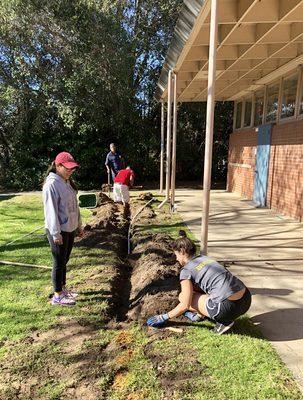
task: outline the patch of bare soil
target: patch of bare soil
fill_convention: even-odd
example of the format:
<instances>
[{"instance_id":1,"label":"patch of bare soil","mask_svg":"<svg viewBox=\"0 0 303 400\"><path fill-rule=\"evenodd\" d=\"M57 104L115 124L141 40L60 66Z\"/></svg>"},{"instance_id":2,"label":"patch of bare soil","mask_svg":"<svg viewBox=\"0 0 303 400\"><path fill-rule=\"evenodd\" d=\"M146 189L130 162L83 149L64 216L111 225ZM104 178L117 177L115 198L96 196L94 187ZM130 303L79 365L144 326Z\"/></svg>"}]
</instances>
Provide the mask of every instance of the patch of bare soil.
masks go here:
<instances>
[{"instance_id":1,"label":"patch of bare soil","mask_svg":"<svg viewBox=\"0 0 303 400\"><path fill-rule=\"evenodd\" d=\"M178 399L182 399L184 395L192 394L200 390L199 389L197 384L204 376L205 381L210 379L210 378L205 369L200 363L198 359L195 350L188 346L184 340L182 347L176 346L171 342L169 337L164 336L161 341L163 345L163 341L168 343L164 351L163 346L158 347L159 339L158 334L154 337L151 337L145 348L145 354L152 362L163 388L165 394L163 400Z\"/></svg>"},{"instance_id":2,"label":"patch of bare soil","mask_svg":"<svg viewBox=\"0 0 303 400\"><path fill-rule=\"evenodd\" d=\"M178 294L180 290L180 286L178 276L180 268L170 247L171 239L168 235L158 234L153 235L148 234L140 234L138 238L134 237L136 244L131 257L133 267L133 271L131 277L131 287L128 317L131 320L146 320L147 317L167 311L175 307L178 303Z\"/></svg>"},{"instance_id":3,"label":"patch of bare soil","mask_svg":"<svg viewBox=\"0 0 303 400\"><path fill-rule=\"evenodd\" d=\"M1 367L0 388L0 399L7 400L48 399L52 397L60 385L64 384L64 398L80 400L84 399L93 400L99 398L99 391L96 383L97 379L96 374L100 350L86 344L95 339L96 333L91 327L84 327L74 321L61 318L57 326L44 333L37 333L22 340L20 344L13 347L5 358Z\"/></svg>"}]
</instances>

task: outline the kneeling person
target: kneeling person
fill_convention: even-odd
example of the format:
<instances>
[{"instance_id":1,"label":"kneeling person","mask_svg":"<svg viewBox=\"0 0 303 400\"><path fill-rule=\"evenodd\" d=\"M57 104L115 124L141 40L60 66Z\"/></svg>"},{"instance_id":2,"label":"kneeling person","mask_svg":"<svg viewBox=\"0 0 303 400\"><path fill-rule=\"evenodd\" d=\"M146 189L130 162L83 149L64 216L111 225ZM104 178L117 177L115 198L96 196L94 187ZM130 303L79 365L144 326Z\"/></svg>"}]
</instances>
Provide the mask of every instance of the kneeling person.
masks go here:
<instances>
[{"instance_id":1,"label":"kneeling person","mask_svg":"<svg viewBox=\"0 0 303 400\"><path fill-rule=\"evenodd\" d=\"M129 186L132 186L134 182L135 175L133 171L132 171L130 167L128 167L125 169L120 170L114 180L114 188L113 186L114 200L116 202L122 202L124 205L129 203L130 199L129 192Z\"/></svg>"},{"instance_id":2,"label":"kneeling person","mask_svg":"<svg viewBox=\"0 0 303 400\"><path fill-rule=\"evenodd\" d=\"M231 328L235 319L247 312L251 304L251 294L242 281L233 275L216 261L206 256L202 255L196 256L196 245L185 236L176 240L172 246L178 262L183 267L180 272L181 290L179 297L179 305L167 313L149 318L147 322L148 326L162 326L168 319L177 317L183 314L192 321L196 322L207 317L217 322L213 331L218 334L222 334Z\"/></svg>"}]
</instances>

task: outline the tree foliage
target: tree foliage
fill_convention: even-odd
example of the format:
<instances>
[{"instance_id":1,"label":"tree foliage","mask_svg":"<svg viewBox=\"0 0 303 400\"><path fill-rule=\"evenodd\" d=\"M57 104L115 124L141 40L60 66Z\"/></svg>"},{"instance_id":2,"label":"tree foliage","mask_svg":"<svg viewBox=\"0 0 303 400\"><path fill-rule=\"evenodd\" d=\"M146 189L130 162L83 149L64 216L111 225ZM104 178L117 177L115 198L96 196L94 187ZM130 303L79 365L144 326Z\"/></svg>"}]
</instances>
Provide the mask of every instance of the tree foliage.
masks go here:
<instances>
[{"instance_id":1,"label":"tree foliage","mask_svg":"<svg viewBox=\"0 0 303 400\"><path fill-rule=\"evenodd\" d=\"M182 2L178 0L47 0L0 0L0 178L2 186L23 189L39 188L46 167L59 151L70 151L82 165L76 177L83 188L98 187L105 180L104 159L110 142L116 142L141 179L157 179L159 159L159 106L154 99L156 84ZM201 156L204 140L203 130L204 104L180 106L179 135L179 149L178 153L180 176L185 177L189 165L194 165L192 178L197 178L202 170ZM224 121L218 120L220 135L216 139L222 148L216 163L226 154L226 134L231 110L225 112ZM182 145L187 145L191 155L182 151Z\"/></svg>"}]
</instances>

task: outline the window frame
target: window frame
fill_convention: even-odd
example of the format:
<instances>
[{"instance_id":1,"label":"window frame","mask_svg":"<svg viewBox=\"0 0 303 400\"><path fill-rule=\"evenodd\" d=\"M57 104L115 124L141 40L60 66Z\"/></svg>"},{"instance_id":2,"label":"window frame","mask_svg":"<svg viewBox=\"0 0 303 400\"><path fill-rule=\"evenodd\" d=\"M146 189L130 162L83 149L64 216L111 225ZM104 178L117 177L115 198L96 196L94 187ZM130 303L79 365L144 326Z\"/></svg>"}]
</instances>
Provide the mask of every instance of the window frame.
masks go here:
<instances>
[{"instance_id":1,"label":"window frame","mask_svg":"<svg viewBox=\"0 0 303 400\"><path fill-rule=\"evenodd\" d=\"M298 69L299 75L297 92L296 107L295 115L296 119L302 119L303 117L303 111L300 115L300 103L302 98L303 100L303 66L299 64Z\"/></svg>"},{"instance_id":2,"label":"window frame","mask_svg":"<svg viewBox=\"0 0 303 400\"><path fill-rule=\"evenodd\" d=\"M260 88L253 93L253 102L252 117L251 126L256 128L257 127L263 124L264 124L264 111L266 96L266 87L264 84L264 86ZM263 91L263 104L262 119L260 124L259 125L255 125L255 121L256 101L257 96L256 96L258 92L260 92Z\"/></svg>"},{"instance_id":3,"label":"window frame","mask_svg":"<svg viewBox=\"0 0 303 400\"><path fill-rule=\"evenodd\" d=\"M280 78L273 81L270 84L266 85L266 101L264 104L265 106L264 111L265 109L264 116L264 124L277 124L278 122L278 118L280 106L281 86L282 77L280 77ZM278 87L278 106L276 115L275 120L267 121L268 107L268 92L270 87L274 86L277 85Z\"/></svg>"},{"instance_id":4,"label":"window frame","mask_svg":"<svg viewBox=\"0 0 303 400\"><path fill-rule=\"evenodd\" d=\"M244 109L243 104L244 102L242 98L241 100L237 101L235 101L234 118L234 129L235 131L239 131L239 130L243 129L243 121L244 115L243 113ZM242 104L241 109L241 114L240 127L237 127L237 117L238 111L237 107L240 102Z\"/></svg>"},{"instance_id":5,"label":"window frame","mask_svg":"<svg viewBox=\"0 0 303 400\"><path fill-rule=\"evenodd\" d=\"M252 105L254 104L253 101L254 97L252 93L250 96L245 98L243 101L244 104L242 116L243 120L243 129L248 129L253 127L252 122L253 118L252 118L254 106ZM245 126L245 122L246 104L247 102L251 102L251 106L250 121L249 125Z\"/></svg>"},{"instance_id":6,"label":"window frame","mask_svg":"<svg viewBox=\"0 0 303 400\"><path fill-rule=\"evenodd\" d=\"M303 119L303 65L301 64L295 68L278 78L266 84L262 85L257 89L252 92L250 96L242 97L234 101L234 111L233 130L236 131L247 129L256 128L261 125L266 124L282 124L286 122ZM282 118L281 115L282 111L283 89L284 81L297 73L298 81L296 93L295 108L294 115L289 117ZM268 94L269 88L274 85L278 85L278 106L275 120L269 121L267 123ZM259 125L255 125L255 110L256 94L262 90L264 90L263 96L263 110L262 121ZM247 100L252 102L250 126L244 126L245 118L245 110ZM241 113L241 126L237 128L236 126L237 118L237 107L240 102L242 104ZM302 101L302 112L300 115L300 105Z\"/></svg>"},{"instance_id":7,"label":"window frame","mask_svg":"<svg viewBox=\"0 0 303 400\"><path fill-rule=\"evenodd\" d=\"M279 109L279 116L278 123L282 124L296 119L299 117L303 117L303 112L300 116L299 112L300 94L301 90L300 89L302 85L302 68L298 68L294 70L293 70L281 78L281 95ZM296 91L295 106L294 115L289 117L286 117L282 118L282 110L283 90L283 86L285 79L287 79L296 74L297 74L298 78Z\"/></svg>"}]
</instances>

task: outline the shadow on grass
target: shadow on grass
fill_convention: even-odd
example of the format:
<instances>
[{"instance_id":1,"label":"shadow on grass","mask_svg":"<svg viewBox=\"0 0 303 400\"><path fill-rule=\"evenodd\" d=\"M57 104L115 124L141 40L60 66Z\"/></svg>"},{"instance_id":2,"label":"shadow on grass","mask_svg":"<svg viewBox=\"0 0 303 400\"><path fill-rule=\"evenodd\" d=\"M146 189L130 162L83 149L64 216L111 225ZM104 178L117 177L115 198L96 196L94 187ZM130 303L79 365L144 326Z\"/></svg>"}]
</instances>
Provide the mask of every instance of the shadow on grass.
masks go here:
<instances>
[{"instance_id":1,"label":"shadow on grass","mask_svg":"<svg viewBox=\"0 0 303 400\"><path fill-rule=\"evenodd\" d=\"M83 296L86 296L83 298L77 298L77 303L82 303L82 304L94 302L101 302L108 301L111 297L112 294L111 291L107 290L96 290L94 291L90 291L79 293Z\"/></svg>"},{"instance_id":2,"label":"shadow on grass","mask_svg":"<svg viewBox=\"0 0 303 400\"><path fill-rule=\"evenodd\" d=\"M9 252L19 250L25 250L29 249L34 248L48 247L49 245L47 240L45 236L45 239L42 239L38 241L32 242L15 243L10 245L4 245L0 246L1 251Z\"/></svg>"},{"instance_id":3,"label":"shadow on grass","mask_svg":"<svg viewBox=\"0 0 303 400\"><path fill-rule=\"evenodd\" d=\"M14 197L16 196L14 195L12 195L0 194L0 202L7 200L9 200Z\"/></svg>"},{"instance_id":4,"label":"shadow on grass","mask_svg":"<svg viewBox=\"0 0 303 400\"><path fill-rule=\"evenodd\" d=\"M251 320L247 316L243 316L236 320L234 325L230 331L225 334L234 334L260 339L264 339L263 335L259 328L253 324ZM165 326L172 327L184 327L184 328L192 326L192 327L210 330L212 330L216 322L208 318L203 321L194 323L189 321L171 321ZM213 325L209 325L211 322Z\"/></svg>"},{"instance_id":5,"label":"shadow on grass","mask_svg":"<svg viewBox=\"0 0 303 400\"><path fill-rule=\"evenodd\" d=\"M8 281L13 282L13 284L17 284L18 280L22 278L22 281L38 281L42 279L50 274L50 270L42 269L34 269L25 267L21 267L12 265L0 265L0 286L6 286Z\"/></svg>"}]
</instances>

